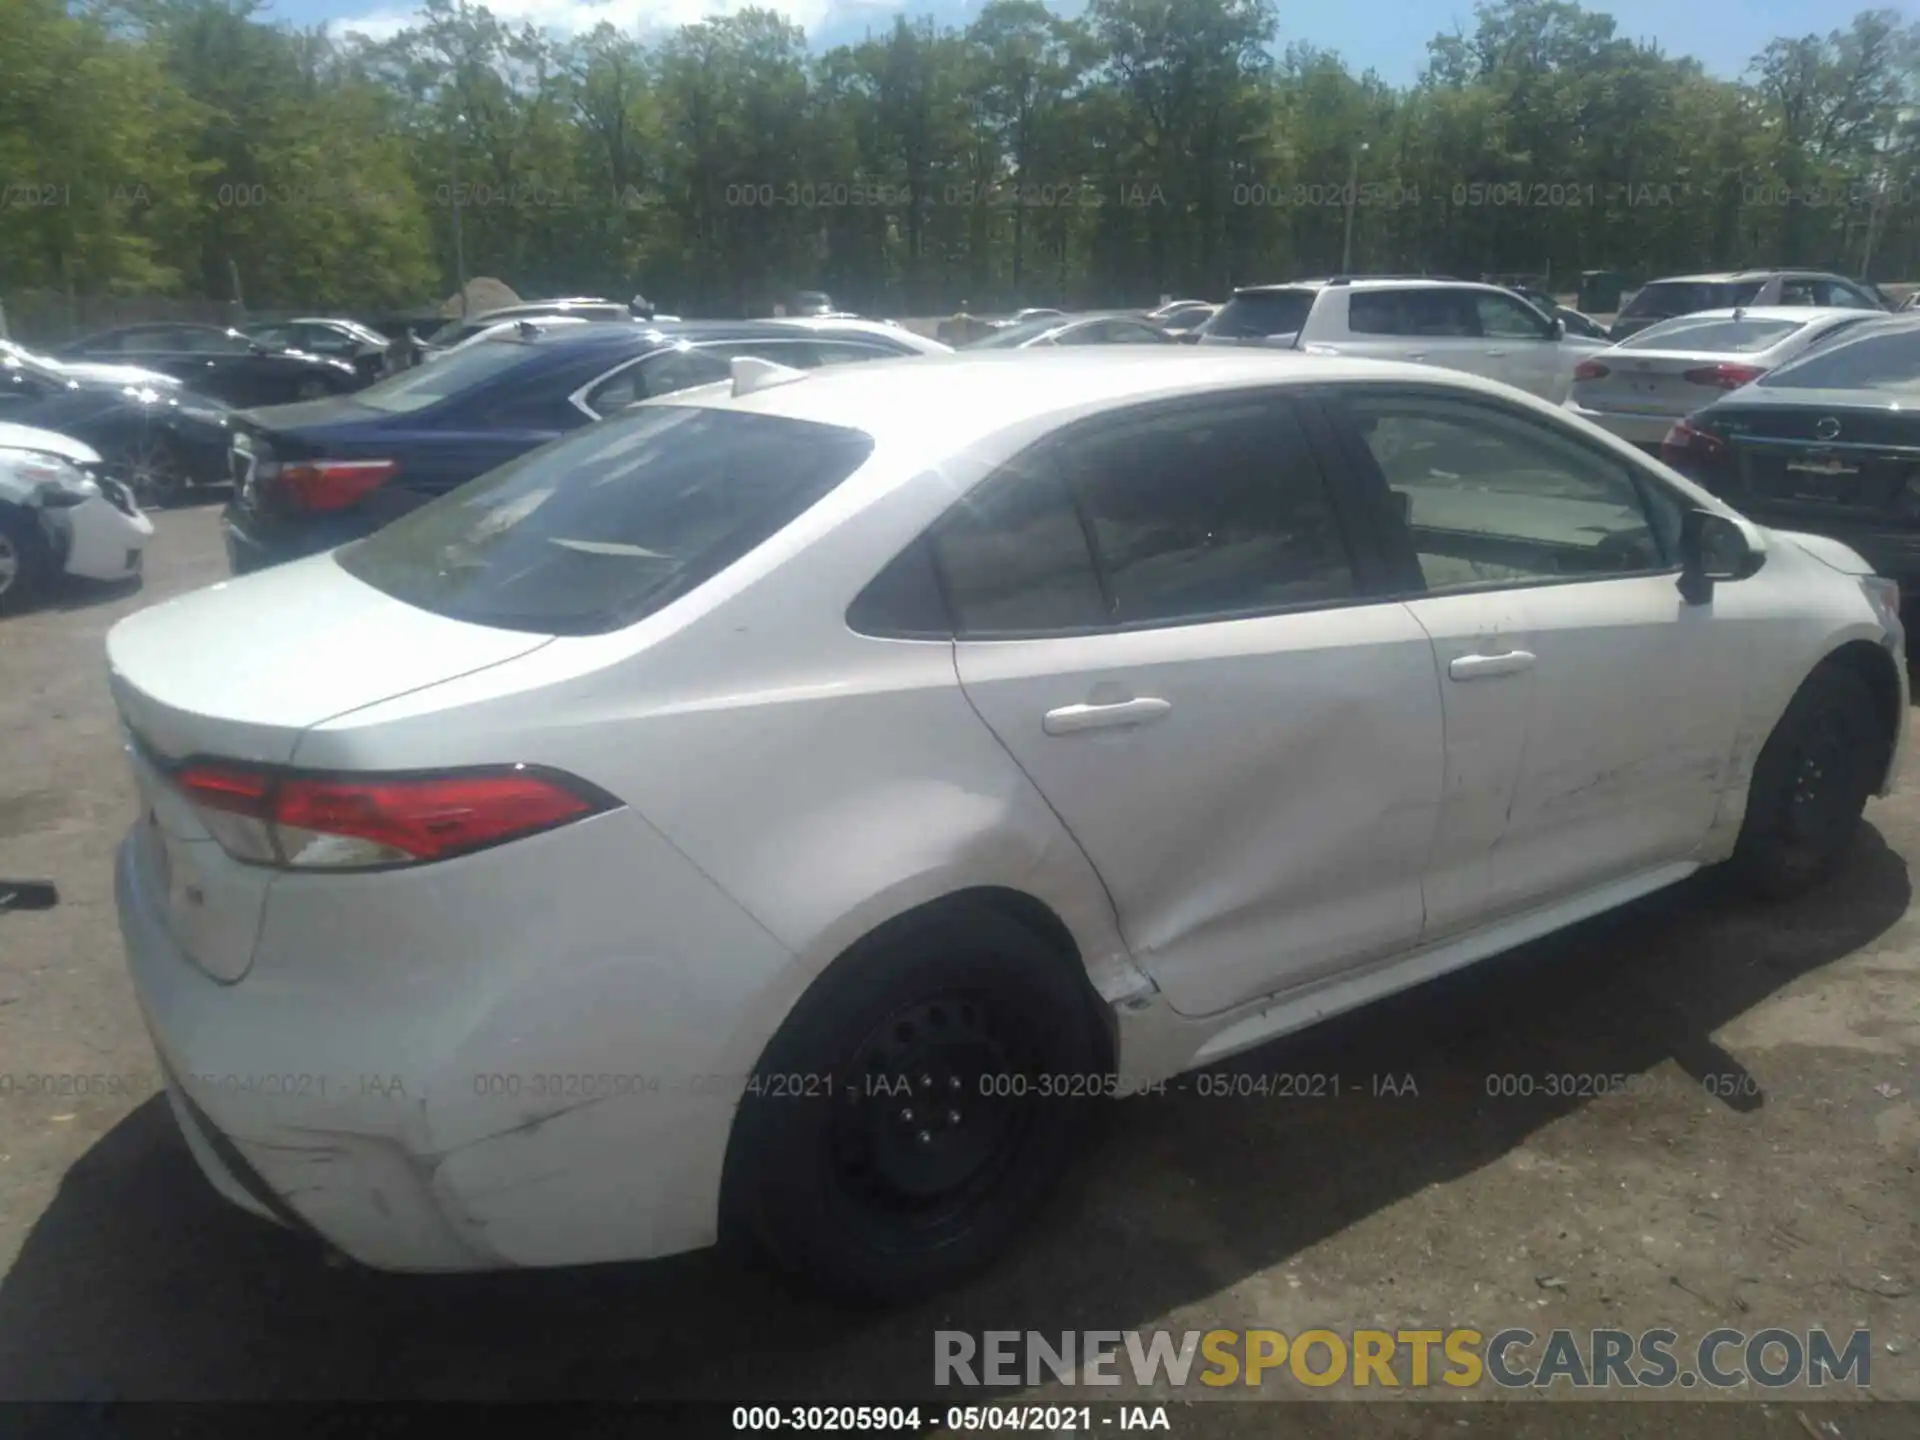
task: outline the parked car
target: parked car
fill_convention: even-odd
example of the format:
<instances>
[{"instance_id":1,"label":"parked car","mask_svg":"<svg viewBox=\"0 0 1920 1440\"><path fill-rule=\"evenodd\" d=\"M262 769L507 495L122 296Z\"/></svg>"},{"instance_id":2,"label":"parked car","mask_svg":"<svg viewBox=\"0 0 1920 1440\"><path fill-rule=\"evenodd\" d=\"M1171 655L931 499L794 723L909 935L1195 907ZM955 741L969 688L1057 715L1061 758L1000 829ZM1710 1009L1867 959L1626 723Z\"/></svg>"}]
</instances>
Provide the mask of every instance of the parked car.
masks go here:
<instances>
[{"instance_id":1,"label":"parked car","mask_svg":"<svg viewBox=\"0 0 1920 1440\"><path fill-rule=\"evenodd\" d=\"M1732 392L1673 426L1662 449L1663 458L1745 513L1763 521L1834 537L1867 558L1878 571L1910 587L1920 583L1920 467L1920 316L1882 319Z\"/></svg>"},{"instance_id":2,"label":"parked car","mask_svg":"<svg viewBox=\"0 0 1920 1440\"><path fill-rule=\"evenodd\" d=\"M1661 320L1707 310L1738 307L1811 306L1882 311L1886 308L1875 292L1844 277L1823 272L1792 270L1760 270L1681 276L1649 282L1628 301L1609 330L1609 337L1617 342Z\"/></svg>"},{"instance_id":3,"label":"parked car","mask_svg":"<svg viewBox=\"0 0 1920 1440\"><path fill-rule=\"evenodd\" d=\"M351 390L363 383L353 365L342 360L269 347L234 329L203 325L166 323L128 326L98 333L53 352L56 359L117 363L132 362L176 376L193 389L235 405L255 405L314 399Z\"/></svg>"},{"instance_id":4,"label":"parked car","mask_svg":"<svg viewBox=\"0 0 1920 1440\"><path fill-rule=\"evenodd\" d=\"M1529 287L1507 286L1512 291L1551 319L1559 319L1568 335L1583 338L1604 341L1610 340L1609 330L1597 320L1579 310L1562 304L1550 293Z\"/></svg>"},{"instance_id":5,"label":"parked car","mask_svg":"<svg viewBox=\"0 0 1920 1440\"><path fill-rule=\"evenodd\" d=\"M1164 345L1173 343L1172 336L1142 316L1123 313L1076 315L1048 315L994 330L967 345L968 350L1024 349L1095 345Z\"/></svg>"},{"instance_id":6,"label":"parked car","mask_svg":"<svg viewBox=\"0 0 1920 1440\"><path fill-rule=\"evenodd\" d=\"M138 578L153 527L125 487L100 471L100 454L70 436L0 421L0 614L22 610L38 599L53 578L62 574L101 582Z\"/></svg>"},{"instance_id":7,"label":"parked car","mask_svg":"<svg viewBox=\"0 0 1920 1440\"><path fill-rule=\"evenodd\" d=\"M797 368L946 351L946 347L898 328L870 322L783 320L642 325L634 322L579 324L560 318L524 321L356 394L310 405L265 408L235 415L229 460L235 495L221 517L226 546L235 574L335 547L550 440L645 398L726 379L731 356L752 354Z\"/></svg>"},{"instance_id":8,"label":"parked car","mask_svg":"<svg viewBox=\"0 0 1920 1440\"><path fill-rule=\"evenodd\" d=\"M194 486L228 483L229 410L221 401L191 392L171 376L162 383L128 383L99 377L118 368L59 364L12 346L0 355L0 420L68 435L99 452L103 472L130 489L142 505L153 507L176 503Z\"/></svg>"},{"instance_id":9,"label":"parked car","mask_svg":"<svg viewBox=\"0 0 1920 1440\"><path fill-rule=\"evenodd\" d=\"M1201 329L1219 310L1219 306L1206 302L1182 301L1150 312L1148 318L1179 343L1196 343Z\"/></svg>"},{"instance_id":10,"label":"parked car","mask_svg":"<svg viewBox=\"0 0 1920 1440\"><path fill-rule=\"evenodd\" d=\"M1768 531L1642 453L1515 389L1433 367L1096 347L785 373L738 359L737 381L648 402L510 464L349 547L150 607L112 628L107 657L144 811L118 852L116 894L135 988L192 1155L221 1195L382 1268L449 1271L632 1260L744 1237L809 1279L858 1294L918 1298L989 1261L1034 1214L1068 1163L1094 1095L1169 1088L1180 1075L1669 886L1711 864L1767 895L1806 888L1841 863L1868 797L1896 783L1909 700L1893 589L1841 543ZM329 1076L325 1090L221 1083L259 1074Z\"/></svg>"},{"instance_id":11,"label":"parked car","mask_svg":"<svg viewBox=\"0 0 1920 1440\"><path fill-rule=\"evenodd\" d=\"M279 322L264 322L246 327L247 336L271 348L292 350L345 360L353 366L364 381L371 383L398 368L390 339L363 325L348 319L302 318Z\"/></svg>"},{"instance_id":12,"label":"parked car","mask_svg":"<svg viewBox=\"0 0 1920 1440\"><path fill-rule=\"evenodd\" d=\"M1358 277L1241 288L1200 332L1201 346L1250 345L1299 350L1311 353L1409 361L1468 372L1515 386L1557 403L1567 398L1577 364L1601 348L1603 343L1568 335L1563 327L1508 290L1484 284L1429 276L1408 278Z\"/></svg>"},{"instance_id":13,"label":"parked car","mask_svg":"<svg viewBox=\"0 0 1920 1440\"><path fill-rule=\"evenodd\" d=\"M823 291L801 291L789 298L785 305L787 315L793 317L819 317L836 313L836 308L830 296Z\"/></svg>"},{"instance_id":14,"label":"parked car","mask_svg":"<svg viewBox=\"0 0 1920 1440\"><path fill-rule=\"evenodd\" d=\"M1676 421L1820 345L1829 344L1876 317L1876 311L1804 307L1759 307L1708 311L1662 321L1579 363L1568 404L1575 413L1634 443L1657 450Z\"/></svg>"},{"instance_id":15,"label":"parked car","mask_svg":"<svg viewBox=\"0 0 1920 1440\"><path fill-rule=\"evenodd\" d=\"M629 304L591 297L577 297L516 304L449 320L422 340L424 358L430 358L501 323L523 319L534 320L565 316L595 322L621 322L637 319Z\"/></svg>"},{"instance_id":16,"label":"parked car","mask_svg":"<svg viewBox=\"0 0 1920 1440\"><path fill-rule=\"evenodd\" d=\"M139 366L80 361L63 361L42 353L31 351L16 342L0 339L0 360L15 359L44 369L57 371L74 380L149 389L176 394L186 388L177 376Z\"/></svg>"}]
</instances>

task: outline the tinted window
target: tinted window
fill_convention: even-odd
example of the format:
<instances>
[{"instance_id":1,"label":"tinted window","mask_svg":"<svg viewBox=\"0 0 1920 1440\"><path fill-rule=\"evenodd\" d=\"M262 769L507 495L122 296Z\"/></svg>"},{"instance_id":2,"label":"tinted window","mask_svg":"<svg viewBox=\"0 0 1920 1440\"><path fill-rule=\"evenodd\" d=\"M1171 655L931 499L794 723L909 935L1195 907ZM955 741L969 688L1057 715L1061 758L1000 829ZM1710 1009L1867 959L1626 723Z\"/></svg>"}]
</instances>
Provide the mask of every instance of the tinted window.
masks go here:
<instances>
[{"instance_id":1,"label":"tinted window","mask_svg":"<svg viewBox=\"0 0 1920 1440\"><path fill-rule=\"evenodd\" d=\"M291 327L281 326L269 326L251 329L248 333L253 341L271 349L294 348L297 339L295 330Z\"/></svg>"},{"instance_id":2,"label":"tinted window","mask_svg":"<svg viewBox=\"0 0 1920 1440\"><path fill-rule=\"evenodd\" d=\"M1111 593L1114 617L1122 623L1233 614L1343 597L1354 593L1354 578L1337 521L1304 435L1286 407L1263 400L1182 409L1107 425L1059 446L1055 459L1086 512Z\"/></svg>"},{"instance_id":3,"label":"tinted window","mask_svg":"<svg viewBox=\"0 0 1920 1440\"><path fill-rule=\"evenodd\" d=\"M1411 321L1401 300L1400 291L1370 291L1351 294L1349 302L1349 330L1356 334L1409 334Z\"/></svg>"},{"instance_id":4,"label":"tinted window","mask_svg":"<svg viewBox=\"0 0 1920 1440\"><path fill-rule=\"evenodd\" d=\"M1086 629L1106 624L1107 614L1082 525L1060 472L1041 463L1013 467L961 502L933 531L933 554L960 632L969 635Z\"/></svg>"},{"instance_id":5,"label":"tinted window","mask_svg":"<svg viewBox=\"0 0 1920 1440\"><path fill-rule=\"evenodd\" d=\"M1781 319L1725 318L1710 319L1683 317L1653 325L1619 343L1624 349L1671 349L1712 353L1751 353L1769 349L1805 327L1807 322Z\"/></svg>"},{"instance_id":6,"label":"tinted window","mask_svg":"<svg viewBox=\"0 0 1920 1440\"><path fill-rule=\"evenodd\" d=\"M529 342L493 340L442 356L430 364L410 369L354 393L354 403L393 413L418 411L478 385L533 358L536 348Z\"/></svg>"},{"instance_id":7,"label":"tinted window","mask_svg":"<svg viewBox=\"0 0 1920 1440\"><path fill-rule=\"evenodd\" d=\"M1760 281L1740 286L1717 282L1656 282L1643 287L1620 313L1623 318L1661 318L1692 313L1708 309L1728 308L1751 301L1761 288Z\"/></svg>"},{"instance_id":8,"label":"tinted window","mask_svg":"<svg viewBox=\"0 0 1920 1440\"><path fill-rule=\"evenodd\" d=\"M1821 303L1816 296L1816 282L1810 279L1799 277L1784 277L1781 283L1779 300L1775 303L1787 306L1811 306Z\"/></svg>"},{"instance_id":9,"label":"tinted window","mask_svg":"<svg viewBox=\"0 0 1920 1440\"><path fill-rule=\"evenodd\" d=\"M688 407L659 407L632 411L528 454L404 516L392 525L335 553L343 568L392 597L438 614L500 628L555 634L603 633L632 623L694 589L788 525L855 471L871 453L872 439L860 432L779 417Z\"/></svg>"},{"instance_id":10,"label":"tinted window","mask_svg":"<svg viewBox=\"0 0 1920 1440\"><path fill-rule=\"evenodd\" d=\"M1247 292L1234 295L1203 327L1205 334L1234 339L1260 338L1297 333L1306 323L1318 292L1313 289Z\"/></svg>"},{"instance_id":11,"label":"tinted window","mask_svg":"<svg viewBox=\"0 0 1920 1440\"><path fill-rule=\"evenodd\" d=\"M1448 400L1404 397L1356 398L1347 401L1348 410L1402 506L1426 587L1432 592L1533 580L1594 578L1664 568L1677 547L1681 508L1663 494L1644 499L1625 462L1597 454L1529 419Z\"/></svg>"},{"instance_id":12,"label":"tinted window","mask_svg":"<svg viewBox=\"0 0 1920 1440\"><path fill-rule=\"evenodd\" d=\"M897 357L902 353L877 343L832 340L812 342L807 348L811 351L813 362L818 365L863 362Z\"/></svg>"},{"instance_id":13,"label":"tinted window","mask_svg":"<svg viewBox=\"0 0 1920 1440\"><path fill-rule=\"evenodd\" d=\"M1474 302L1481 334L1488 337L1543 339L1549 334L1549 325L1527 305L1506 296L1481 292L1475 295Z\"/></svg>"},{"instance_id":14,"label":"tinted window","mask_svg":"<svg viewBox=\"0 0 1920 1440\"><path fill-rule=\"evenodd\" d=\"M1049 316L991 331L981 339L975 341L966 348L977 349L1016 348L1047 335L1061 326L1062 320L1057 316Z\"/></svg>"},{"instance_id":15,"label":"tinted window","mask_svg":"<svg viewBox=\"0 0 1920 1440\"><path fill-rule=\"evenodd\" d=\"M1855 337L1783 367L1762 378L1758 383L1769 388L1854 389L1887 391L1909 397L1920 391L1920 328L1902 323L1896 330Z\"/></svg>"},{"instance_id":16,"label":"tinted window","mask_svg":"<svg viewBox=\"0 0 1920 1440\"><path fill-rule=\"evenodd\" d=\"M1815 282L1816 303L1829 307L1877 310L1882 308L1874 298L1854 287L1837 281L1824 280Z\"/></svg>"}]
</instances>

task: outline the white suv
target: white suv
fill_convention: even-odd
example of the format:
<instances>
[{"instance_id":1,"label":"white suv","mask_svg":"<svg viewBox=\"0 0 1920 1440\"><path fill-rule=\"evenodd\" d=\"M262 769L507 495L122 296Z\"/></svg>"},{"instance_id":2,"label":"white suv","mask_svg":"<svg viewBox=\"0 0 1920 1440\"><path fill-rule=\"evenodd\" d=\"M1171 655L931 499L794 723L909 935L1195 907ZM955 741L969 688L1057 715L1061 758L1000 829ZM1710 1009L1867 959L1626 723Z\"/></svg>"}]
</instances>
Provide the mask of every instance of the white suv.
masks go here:
<instances>
[{"instance_id":1,"label":"white suv","mask_svg":"<svg viewBox=\"0 0 1920 1440\"><path fill-rule=\"evenodd\" d=\"M1508 290L1489 285L1428 277L1406 278L1339 278L1240 288L1200 332L1201 345L1259 345L1318 353L1426 363L1477 374L1561 403L1569 394L1576 365L1608 342L1566 335L1564 326Z\"/></svg>"}]
</instances>

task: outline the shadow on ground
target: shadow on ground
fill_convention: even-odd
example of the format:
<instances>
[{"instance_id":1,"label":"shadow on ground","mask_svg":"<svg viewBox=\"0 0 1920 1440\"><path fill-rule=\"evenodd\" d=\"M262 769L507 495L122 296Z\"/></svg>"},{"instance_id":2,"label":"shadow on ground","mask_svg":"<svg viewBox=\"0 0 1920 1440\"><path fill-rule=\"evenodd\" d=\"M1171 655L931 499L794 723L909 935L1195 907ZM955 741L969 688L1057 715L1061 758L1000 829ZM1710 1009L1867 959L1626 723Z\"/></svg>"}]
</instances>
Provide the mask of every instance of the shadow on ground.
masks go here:
<instances>
[{"instance_id":1,"label":"shadow on ground","mask_svg":"<svg viewBox=\"0 0 1920 1440\"><path fill-rule=\"evenodd\" d=\"M1583 1100L1488 1100L1484 1077L1499 1072L1643 1072L1670 1059L1692 1076L1743 1074L1709 1034L1787 983L1872 941L1905 914L1911 895L1904 861L1869 827L1841 875L1818 892L1790 905L1756 909L1699 881L1256 1053L1228 1069L1418 1076L1418 1101L1350 1106L1145 1097L1109 1107L1092 1153L1034 1233L992 1272L962 1290L888 1316L851 1315L808 1301L710 1255L588 1270L470 1277L398 1277L328 1266L310 1244L228 1208L201 1180L158 1099L140 1107L73 1166L0 1288L0 1396L31 1398L725 1398L908 1399L930 1380L931 1330L1025 1327L1051 1331L1148 1325L1172 1308L1213 1294L1414 1192L1490 1164ZM1763 1092L1734 1103L1764 1107Z\"/></svg>"}]
</instances>

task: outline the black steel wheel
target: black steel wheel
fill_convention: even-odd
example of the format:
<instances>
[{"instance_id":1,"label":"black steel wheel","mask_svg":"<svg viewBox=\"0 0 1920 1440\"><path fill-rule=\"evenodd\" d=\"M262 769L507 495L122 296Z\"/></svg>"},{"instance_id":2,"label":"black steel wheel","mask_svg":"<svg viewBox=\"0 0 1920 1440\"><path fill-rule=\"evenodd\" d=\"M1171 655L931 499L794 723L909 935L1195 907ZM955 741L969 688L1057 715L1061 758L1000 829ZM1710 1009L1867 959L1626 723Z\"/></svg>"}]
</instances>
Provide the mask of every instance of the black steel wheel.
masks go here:
<instances>
[{"instance_id":1,"label":"black steel wheel","mask_svg":"<svg viewBox=\"0 0 1920 1440\"><path fill-rule=\"evenodd\" d=\"M743 1097L729 1145L723 1208L733 1238L751 1239L783 1268L818 1286L864 1300L896 1300L931 1294L996 1256L1041 1204L1069 1162L1086 1104L1102 1091L1106 1066L1097 1009L1077 961L1060 956L1024 926L993 910L969 906L883 930L841 958L802 998L772 1041Z\"/></svg>"},{"instance_id":2,"label":"black steel wheel","mask_svg":"<svg viewBox=\"0 0 1920 1440\"><path fill-rule=\"evenodd\" d=\"M1793 699L1756 761L1746 813L1730 868L1756 892L1778 897L1797 893L1828 875L1853 837L1888 756L1889 735L1871 689L1859 675L1841 665L1829 663L1814 671Z\"/></svg>"}]
</instances>

